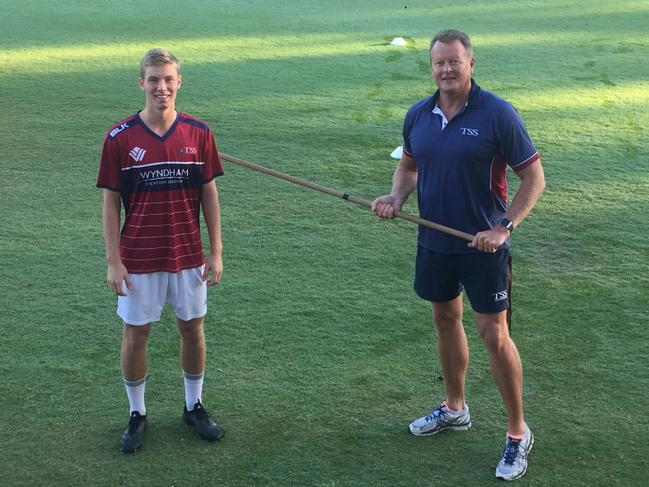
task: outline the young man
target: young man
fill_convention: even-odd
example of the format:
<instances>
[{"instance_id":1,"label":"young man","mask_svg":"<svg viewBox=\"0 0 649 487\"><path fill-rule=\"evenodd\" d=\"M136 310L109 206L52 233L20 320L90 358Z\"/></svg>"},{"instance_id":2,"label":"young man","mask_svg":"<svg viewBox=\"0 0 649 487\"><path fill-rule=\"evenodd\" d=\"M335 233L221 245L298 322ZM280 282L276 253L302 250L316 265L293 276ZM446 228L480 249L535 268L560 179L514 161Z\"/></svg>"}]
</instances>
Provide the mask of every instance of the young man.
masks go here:
<instances>
[{"instance_id":1,"label":"young man","mask_svg":"<svg viewBox=\"0 0 649 487\"><path fill-rule=\"evenodd\" d=\"M404 119L404 152L394 174L391 193L376 199L371 206L378 216L391 218L400 210L410 194L417 188L419 211L423 218L476 235L468 245L460 239L420 226L414 288L419 296L432 302L434 323L437 331L439 353L447 398L429 414L412 422L409 427L412 434L426 436L445 430L466 430L472 425L464 394L465 374L468 363L467 339L462 324L462 292L465 288L474 311L477 329L489 353L491 369L508 414L508 427L503 454L496 468L496 476L509 481L523 476L527 468L527 456L533 444L533 435L524 420L522 394L522 367L517 349L509 334L508 322L511 271L509 236L534 206L545 186L540 157L516 111L509 103L480 88L472 79L475 61L468 36L456 30L445 30L434 36L430 46L430 60L433 77L438 89L435 94L413 105ZM520 187L508 206L506 172L508 164L521 181Z\"/></svg>"},{"instance_id":2,"label":"young man","mask_svg":"<svg viewBox=\"0 0 649 487\"><path fill-rule=\"evenodd\" d=\"M121 352L121 369L130 407L130 420L121 437L120 446L124 452L133 452L142 445L147 420L144 396L147 371L147 340L152 322L159 321L165 302L174 309L181 338L181 363L184 374L185 395L184 420L204 439L211 441L221 439L221 429L209 416L201 403L206 351L203 324L207 309L207 287L219 283L223 271L220 211L215 177L224 174L212 132L205 122L175 110L176 95L181 86L180 64L175 56L165 49L152 49L142 58L139 84L146 97L144 109L113 126L106 135L102 152L97 186L104 189L103 210L103 227L108 268L107 283L118 298L117 312L124 324ZM200 237L199 217L201 207L209 234L210 254L205 258ZM120 232L121 204L125 209L125 220Z\"/></svg>"}]
</instances>

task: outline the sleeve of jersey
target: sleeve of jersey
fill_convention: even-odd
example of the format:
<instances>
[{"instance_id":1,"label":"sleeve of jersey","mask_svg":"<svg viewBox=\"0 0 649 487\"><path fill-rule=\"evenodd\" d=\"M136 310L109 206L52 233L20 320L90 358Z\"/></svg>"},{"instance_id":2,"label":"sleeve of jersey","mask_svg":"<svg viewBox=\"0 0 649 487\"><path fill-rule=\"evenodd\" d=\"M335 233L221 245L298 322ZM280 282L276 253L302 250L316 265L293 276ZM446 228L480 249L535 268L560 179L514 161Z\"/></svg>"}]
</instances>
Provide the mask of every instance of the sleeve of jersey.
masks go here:
<instances>
[{"instance_id":1,"label":"sleeve of jersey","mask_svg":"<svg viewBox=\"0 0 649 487\"><path fill-rule=\"evenodd\" d=\"M519 171L527 167L540 159L540 155L533 143L520 116L511 104L507 104L506 110L501 120L500 126L501 142L501 152L509 165L515 171Z\"/></svg>"},{"instance_id":2,"label":"sleeve of jersey","mask_svg":"<svg viewBox=\"0 0 649 487\"><path fill-rule=\"evenodd\" d=\"M116 141L106 136L105 138L100 160L100 164L96 187L103 188L118 192L121 191L121 165L119 157L118 145Z\"/></svg>"},{"instance_id":3,"label":"sleeve of jersey","mask_svg":"<svg viewBox=\"0 0 649 487\"><path fill-rule=\"evenodd\" d=\"M413 114L414 110L411 108L407 113L404 119L403 128L403 149L405 153L409 156L413 158L415 157L412 151L411 145L410 141L414 115Z\"/></svg>"},{"instance_id":4,"label":"sleeve of jersey","mask_svg":"<svg viewBox=\"0 0 649 487\"><path fill-rule=\"evenodd\" d=\"M203 149L204 151L204 157L205 169L203 175L203 184L210 182L215 178L224 174L223 168L212 131L210 130L207 134Z\"/></svg>"}]
</instances>

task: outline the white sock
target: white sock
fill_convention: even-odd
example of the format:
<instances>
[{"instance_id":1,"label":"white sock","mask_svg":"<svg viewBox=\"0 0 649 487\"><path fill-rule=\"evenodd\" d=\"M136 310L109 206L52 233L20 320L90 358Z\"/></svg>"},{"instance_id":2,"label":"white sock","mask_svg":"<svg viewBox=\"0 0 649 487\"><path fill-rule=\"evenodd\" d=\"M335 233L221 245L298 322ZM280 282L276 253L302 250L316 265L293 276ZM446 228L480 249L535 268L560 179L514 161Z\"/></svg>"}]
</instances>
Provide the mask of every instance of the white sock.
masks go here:
<instances>
[{"instance_id":1,"label":"white sock","mask_svg":"<svg viewBox=\"0 0 649 487\"><path fill-rule=\"evenodd\" d=\"M134 381L123 380L128 398L130 407L130 413L137 411L142 415L146 415L145 399L144 398L145 394L146 376L144 378Z\"/></svg>"},{"instance_id":2,"label":"white sock","mask_svg":"<svg viewBox=\"0 0 649 487\"><path fill-rule=\"evenodd\" d=\"M199 374L191 374L183 370L184 380L186 411L192 411L198 400L201 400L204 376L204 371Z\"/></svg>"}]
</instances>

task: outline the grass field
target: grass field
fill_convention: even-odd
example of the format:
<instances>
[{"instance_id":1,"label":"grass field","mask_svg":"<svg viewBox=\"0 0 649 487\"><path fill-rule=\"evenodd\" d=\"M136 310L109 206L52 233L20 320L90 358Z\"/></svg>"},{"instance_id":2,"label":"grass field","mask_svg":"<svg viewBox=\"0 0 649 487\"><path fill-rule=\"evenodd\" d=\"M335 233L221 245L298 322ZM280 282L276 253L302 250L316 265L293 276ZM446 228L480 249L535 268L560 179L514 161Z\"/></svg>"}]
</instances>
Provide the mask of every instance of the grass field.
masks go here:
<instances>
[{"instance_id":1,"label":"grass field","mask_svg":"<svg viewBox=\"0 0 649 487\"><path fill-rule=\"evenodd\" d=\"M204 400L228 432L220 444L201 443L182 423L182 377L178 361L178 336L170 312L152 330L147 398L149 426L144 449L129 457L118 450L118 438L129 414L119 368L120 323L105 280L100 191L94 187L103 135L112 124L143 106L137 83L139 57L150 47L167 46L182 59L184 82L177 108L210 122L221 151L369 199L387 192L395 163L388 155L400 143L401 121L408 107L434 89L427 67L427 42L436 31L451 26L469 32L475 45L477 83L515 103L542 154L548 189L534 211L514 235L514 336L524 361L526 417L538 438L523 485L644 486L649 468L649 352L649 253L646 224L649 207L649 63L649 7L645 1L338 1L262 1L108 2L0 0L0 207L0 298L2 338L0 342L0 485L117 485L348 486L491 485L507 422L469 311L465 317L472 355L466 388L475 426L468 432L419 439L407 434L407 424L443 397L429 306L411 290L417 228L410 223L381 221L362 208L228 164L219 184L222 205L225 273L222 283L210 292L207 326L208 362ZM387 45L398 34L414 42L404 49Z\"/></svg>"}]
</instances>

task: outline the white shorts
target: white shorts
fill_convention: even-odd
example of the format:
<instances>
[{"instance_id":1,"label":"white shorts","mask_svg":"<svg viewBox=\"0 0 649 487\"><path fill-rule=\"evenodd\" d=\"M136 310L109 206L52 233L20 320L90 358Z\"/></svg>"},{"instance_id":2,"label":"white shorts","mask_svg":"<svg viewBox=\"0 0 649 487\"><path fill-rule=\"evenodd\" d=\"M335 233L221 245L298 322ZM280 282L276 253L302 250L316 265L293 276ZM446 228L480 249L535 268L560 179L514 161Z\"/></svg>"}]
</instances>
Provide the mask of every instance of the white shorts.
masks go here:
<instances>
[{"instance_id":1,"label":"white shorts","mask_svg":"<svg viewBox=\"0 0 649 487\"><path fill-rule=\"evenodd\" d=\"M161 272L146 274L131 274L132 287L130 291L123 282L123 288L128 296L118 296L118 302L117 313L124 322L129 325L139 326L160 320L165 303L169 303L174 310L177 317L185 321L205 316L207 309L207 284L202 278L204 266L186 269L176 273Z\"/></svg>"}]
</instances>

